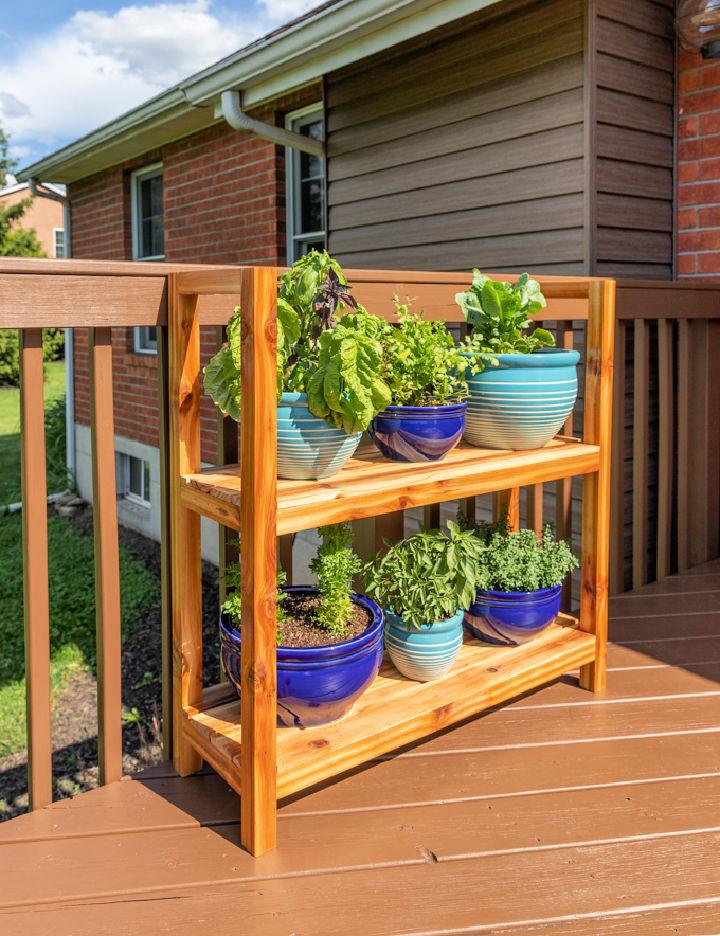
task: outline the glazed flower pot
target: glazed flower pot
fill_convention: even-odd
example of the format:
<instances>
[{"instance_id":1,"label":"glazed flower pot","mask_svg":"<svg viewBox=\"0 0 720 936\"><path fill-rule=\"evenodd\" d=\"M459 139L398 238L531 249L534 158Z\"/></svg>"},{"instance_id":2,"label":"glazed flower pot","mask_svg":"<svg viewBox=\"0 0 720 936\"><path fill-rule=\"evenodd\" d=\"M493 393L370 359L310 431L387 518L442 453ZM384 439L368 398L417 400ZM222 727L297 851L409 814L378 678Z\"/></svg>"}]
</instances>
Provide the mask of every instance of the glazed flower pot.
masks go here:
<instances>
[{"instance_id":1,"label":"glazed flower pot","mask_svg":"<svg viewBox=\"0 0 720 936\"><path fill-rule=\"evenodd\" d=\"M401 674L416 681L425 682L437 679L445 675L451 667L459 651L463 641L463 611L459 610L456 614L447 619L417 628L406 625L403 619L389 610L385 608L385 646L392 661Z\"/></svg>"},{"instance_id":2,"label":"glazed flower pot","mask_svg":"<svg viewBox=\"0 0 720 936\"><path fill-rule=\"evenodd\" d=\"M560 611L562 583L552 587L529 592L504 592L477 589L474 603L465 614L465 626L472 635L488 643L506 646L517 646L535 638L553 622Z\"/></svg>"},{"instance_id":3,"label":"glazed flower pot","mask_svg":"<svg viewBox=\"0 0 720 936\"><path fill-rule=\"evenodd\" d=\"M523 450L543 447L559 432L574 406L578 391L577 368L579 353L574 350L546 348L531 354L498 354L498 366L490 366L472 377L468 371L469 398L464 439L474 446L498 449Z\"/></svg>"},{"instance_id":4,"label":"glazed flower pot","mask_svg":"<svg viewBox=\"0 0 720 936\"><path fill-rule=\"evenodd\" d=\"M386 458L404 462L423 462L440 460L457 445L465 428L466 401L454 404L432 407L390 406L374 418L368 431L376 446Z\"/></svg>"},{"instance_id":5,"label":"glazed flower pot","mask_svg":"<svg viewBox=\"0 0 720 936\"><path fill-rule=\"evenodd\" d=\"M304 728L329 723L348 713L354 704L376 677L382 660L384 615L379 606L368 597L352 594L352 600L370 613L372 617L371 625L361 634L350 640L335 644L316 647L277 647L277 724ZM234 627L227 615L221 613L220 624L221 652L222 663L228 677L240 696L240 675L241 631ZM284 592L317 594L317 589L309 586L288 586Z\"/></svg>"},{"instance_id":6,"label":"glazed flower pot","mask_svg":"<svg viewBox=\"0 0 720 936\"><path fill-rule=\"evenodd\" d=\"M338 472L357 449L362 436L360 432L349 435L339 428L332 426L310 412L307 403L307 395L302 393L283 393L277 409L277 472L279 479L312 480L327 478Z\"/></svg>"}]
</instances>

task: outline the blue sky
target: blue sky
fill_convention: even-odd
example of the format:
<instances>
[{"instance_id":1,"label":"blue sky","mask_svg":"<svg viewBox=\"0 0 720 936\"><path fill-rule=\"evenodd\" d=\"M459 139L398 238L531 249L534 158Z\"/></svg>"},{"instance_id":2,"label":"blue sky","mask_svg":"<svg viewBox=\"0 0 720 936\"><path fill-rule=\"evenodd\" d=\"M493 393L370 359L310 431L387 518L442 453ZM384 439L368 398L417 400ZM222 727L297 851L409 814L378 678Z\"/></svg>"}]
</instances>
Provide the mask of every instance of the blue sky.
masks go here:
<instances>
[{"instance_id":1,"label":"blue sky","mask_svg":"<svg viewBox=\"0 0 720 936\"><path fill-rule=\"evenodd\" d=\"M138 0L129 3L118 0L39 0L21 5L16 0L0 0L0 124L11 135L11 153L25 166L131 108L169 86L317 4L320 0Z\"/></svg>"}]
</instances>

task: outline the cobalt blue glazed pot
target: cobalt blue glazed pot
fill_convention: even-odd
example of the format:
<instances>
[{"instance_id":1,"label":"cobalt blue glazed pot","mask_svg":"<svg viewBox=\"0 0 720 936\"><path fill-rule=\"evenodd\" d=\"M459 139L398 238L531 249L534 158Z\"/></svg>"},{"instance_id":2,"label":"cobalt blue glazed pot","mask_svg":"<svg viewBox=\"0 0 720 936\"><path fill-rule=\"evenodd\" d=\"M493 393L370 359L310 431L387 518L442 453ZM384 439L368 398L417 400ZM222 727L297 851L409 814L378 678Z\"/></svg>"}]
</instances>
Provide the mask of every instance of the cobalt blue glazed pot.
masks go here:
<instances>
[{"instance_id":1,"label":"cobalt blue glazed pot","mask_svg":"<svg viewBox=\"0 0 720 936\"><path fill-rule=\"evenodd\" d=\"M415 407L411 406L390 406L374 418L368 430L369 434L382 454L389 459L405 462L423 462L440 460L457 445L465 428L466 400L458 403L440 406Z\"/></svg>"},{"instance_id":2,"label":"cobalt blue glazed pot","mask_svg":"<svg viewBox=\"0 0 720 936\"><path fill-rule=\"evenodd\" d=\"M465 627L476 637L493 645L517 646L535 638L553 622L560 611L562 583L552 587L529 592L505 592L477 589L474 603L465 614Z\"/></svg>"},{"instance_id":3,"label":"cobalt blue glazed pot","mask_svg":"<svg viewBox=\"0 0 720 936\"><path fill-rule=\"evenodd\" d=\"M406 624L402 618L385 608L385 646L392 661L401 674L416 681L425 682L437 679L445 675L451 667L459 651L463 641L463 611L459 610L451 617L443 621L436 622L417 628Z\"/></svg>"},{"instance_id":4,"label":"cobalt blue glazed pot","mask_svg":"<svg viewBox=\"0 0 720 936\"><path fill-rule=\"evenodd\" d=\"M350 435L311 413L307 404L307 395L303 393L283 393L277 409L277 474L280 479L311 480L327 478L338 472L357 449L362 436L360 432Z\"/></svg>"},{"instance_id":5,"label":"cobalt blue glazed pot","mask_svg":"<svg viewBox=\"0 0 720 936\"><path fill-rule=\"evenodd\" d=\"M348 713L356 701L376 677L382 660L384 615L379 606L369 598L361 595L352 595L352 600L369 612L372 618L370 626L361 634L350 640L335 644L315 647L277 647L277 724L304 728L329 723ZM240 674L241 632L233 626L227 614L220 614L221 653L223 668L240 696ZM285 592L317 594L317 589L309 586L287 586Z\"/></svg>"},{"instance_id":6,"label":"cobalt blue glazed pot","mask_svg":"<svg viewBox=\"0 0 720 936\"><path fill-rule=\"evenodd\" d=\"M523 450L543 447L559 432L574 406L578 391L577 368L579 353L574 350L546 348L530 354L497 354L498 366L487 366L484 371L473 376L468 372L469 398L464 439L474 446L498 449Z\"/></svg>"}]
</instances>

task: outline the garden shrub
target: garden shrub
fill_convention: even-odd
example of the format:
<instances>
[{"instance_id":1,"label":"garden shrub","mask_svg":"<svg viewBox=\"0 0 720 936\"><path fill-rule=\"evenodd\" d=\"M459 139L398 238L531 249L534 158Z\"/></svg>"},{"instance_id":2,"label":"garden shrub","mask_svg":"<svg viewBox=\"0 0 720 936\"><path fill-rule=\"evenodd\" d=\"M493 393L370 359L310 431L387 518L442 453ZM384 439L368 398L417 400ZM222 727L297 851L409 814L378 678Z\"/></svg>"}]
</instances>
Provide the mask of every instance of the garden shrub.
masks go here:
<instances>
[{"instance_id":1,"label":"garden shrub","mask_svg":"<svg viewBox=\"0 0 720 936\"><path fill-rule=\"evenodd\" d=\"M16 329L10 330L0 330L0 385L19 386L20 375L19 368L19 334ZM43 358L45 362L57 360L63 357L64 347L64 333L62 329L51 328L43 330Z\"/></svg>"}]
</instances>

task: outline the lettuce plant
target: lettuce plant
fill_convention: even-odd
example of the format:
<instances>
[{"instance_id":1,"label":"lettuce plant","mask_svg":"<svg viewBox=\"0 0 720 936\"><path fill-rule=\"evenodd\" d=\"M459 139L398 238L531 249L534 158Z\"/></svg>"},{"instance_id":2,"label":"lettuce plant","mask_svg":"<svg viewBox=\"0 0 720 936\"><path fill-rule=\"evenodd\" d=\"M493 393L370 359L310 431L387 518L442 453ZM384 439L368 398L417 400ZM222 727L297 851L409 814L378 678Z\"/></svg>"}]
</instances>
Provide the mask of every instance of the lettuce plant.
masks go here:
<instances>
[{"instance_id":1,"label":"lettuce plant","mask_svg":"<svg viewBox=\"0 0 720 936\"><path fill-rule=\"evenodd\" d=\"M404 406L438 406L456 402L469 395L465 376L467 363L443 322L426 321L420 314L411 311L409 302L402 305L395 295L398 324L394 326L387 325L382 339L385 359L383 377L389 387L393 404Z\"/></svg>"},{"instance_id":2,"label":"lettuce plant","mask_svg":"<svg viewBox=\"0 0 720 936\"><path fill-rule=\"evenodd\" d=\"M498 353L531 353L541 348L554 345L555 341L551 332L540 327L528 332L532 323L529 317L546 307L546 302L538 282L529 278L528 273L523 273L514 284L492 280L476 268L473 272L473 281L469 290L456 294L456 300L472 330L465 347L480 365L493 362Z\"/></svg>"},{"instance_id":3,"label":"lettuce plant","mask_svg":"<svg viewBox=\"0 0 720 936\"><path fill-rule=\"evenodd\" d=\"M379 340L384 327L383 321L371 315L351 296L347 281L339 264L325 252L310 251L279 278L277 305L277 398L285 391L307 393L309 410L315 415L351 434L366 429L375 415L390 403L390 391L382 377L382 348ZM204 369L204 388L222 412L239 421L240 415L240 310L236 309L227 327L228 341Z\"/></svg>"},{"instance_id":4,"label":"lettuce plant","mask_svg":"<svg viewBox=\"0 0 720 936\"><path fill-rule=\"evenodd\" d=\"M344 637L347 633L347 626L352 607L351 597L353 578L360 570L362 562L352 549L352 531L349 523L339 523L321 528L322 543L310 565L311 570L316 574L320 600L315 616L315 623L333 636Z\"/></svg>"},{"instance_id":5,"label":"lettuce plant","mask_svg":"<svg viewBox=\"0 0 720 936\"><path fill-rule=\"evenodd\" d=\"M460 609L467 609L474 599L476 569L481 543L475 534L450 521L446 533L440 530L422 531L410 538L389 546L387 551L364 564L362 572L366 582L366 593L401 617L406 624L417 628L449 618Z\"/></svg>"}]
</instances>

